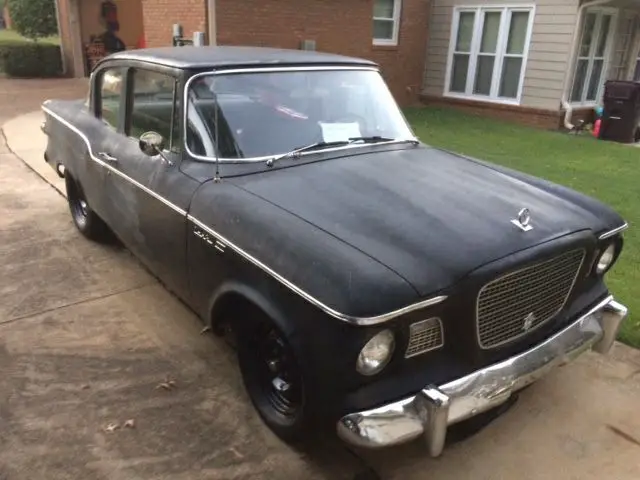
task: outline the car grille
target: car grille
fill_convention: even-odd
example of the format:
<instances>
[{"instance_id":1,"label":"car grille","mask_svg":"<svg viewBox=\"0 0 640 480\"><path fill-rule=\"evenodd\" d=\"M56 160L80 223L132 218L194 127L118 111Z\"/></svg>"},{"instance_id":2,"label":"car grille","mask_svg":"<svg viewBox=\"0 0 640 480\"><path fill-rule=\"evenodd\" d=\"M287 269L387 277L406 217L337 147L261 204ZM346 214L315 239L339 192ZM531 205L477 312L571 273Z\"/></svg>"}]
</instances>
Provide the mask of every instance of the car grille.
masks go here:
<instances>
[{"instance_id":1,"label":"car grille","mask_svg":"<svg viewBox=\"0 0 640 480\"><path fill-rule=\"evenodd\" d=\"M496 347L514 340L534 330L549 321L561 311L567 300L581 266L585 253L583 249L567 252L544 262L510 273L488 283L481 289L477 299L477 327L479 343L482 348L487 349Z\"/></svg>"},{"instance_id":2,"label":"car grille","mask_svg":"<svg viewBox=\"0 0 640 480\"><path fill-rule=\"evenodd\" d=\"M436 317L414 323L409 326L409 339L407 348L404 356L407 358L417 355L442 347L444 342L441 320Z\"/></svg>"}]
</instances>

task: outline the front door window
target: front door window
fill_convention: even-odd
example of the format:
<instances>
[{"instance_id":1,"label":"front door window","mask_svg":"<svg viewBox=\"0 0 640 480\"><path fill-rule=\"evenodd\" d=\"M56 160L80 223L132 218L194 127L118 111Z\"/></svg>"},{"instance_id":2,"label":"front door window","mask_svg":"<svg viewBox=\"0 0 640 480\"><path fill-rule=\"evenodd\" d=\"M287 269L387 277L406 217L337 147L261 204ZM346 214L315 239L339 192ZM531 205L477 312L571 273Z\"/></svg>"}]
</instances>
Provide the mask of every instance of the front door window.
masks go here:
<instances>
[{"instance_id":1,"label":"front door window","mask_svg":"<svg viewBox=\"0 0 640 480\"><path fill-rule=\"evenodd\" d=\"M589 11L584 18L582 29L581 41L579 47L578 57L575 69L571 97L572 103L592 103L598 101L606 75L606 59L609 52L614 26L613 15L602 11Z\"/></svg>"},{"instance_id":2,"label":"front door window","mask_svg":"<svg viewBox=\"0 0 640 480\"><path fill-rule=\"evenodd\" d=\"M133 73L130 106L126 131L127 135L138 140L142 134L151 131L161 134L165 141L167 150L176 153L180 153L179 120L179 112L180 100L178 95L176 79L171 76L154 71L134 68Z\"/></svg>"}]
</instances>

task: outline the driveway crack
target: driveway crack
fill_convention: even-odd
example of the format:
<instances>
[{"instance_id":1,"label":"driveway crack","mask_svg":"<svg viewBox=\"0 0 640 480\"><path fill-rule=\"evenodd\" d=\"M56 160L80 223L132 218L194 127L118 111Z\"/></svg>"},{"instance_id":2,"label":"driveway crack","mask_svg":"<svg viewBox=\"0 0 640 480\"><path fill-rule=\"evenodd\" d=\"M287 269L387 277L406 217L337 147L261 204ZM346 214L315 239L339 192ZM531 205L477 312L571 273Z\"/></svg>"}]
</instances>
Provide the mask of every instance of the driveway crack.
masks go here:
<instances>
[{"instance_id":1,"label":"driveway crack","mask_svg":"<svg viewBox=\"0 0 640 480\"><path fill-rule=\"evenodd\" d=\"M613 432L613 433L627 441L635 445L640 447L640 441L631 435L616 427L611 425L607 424L607 428Z\"/></svg>"},{"instance_id":2,"label":"driveway crack","mask_svg":"<svg viewBox=\"0 0 640 480\"><path fill-rule=\"evenodd\" d=\"M96 297L89 298L47 309L12 318L4 321L0 321L0 327L11 324L15 322L32 318L44 314L53 312L70 307L84 304L108 298L133 291L140 290L147 287L155 285L157 283L154 282L132 287Z\"/></svg>"}]
</instances>

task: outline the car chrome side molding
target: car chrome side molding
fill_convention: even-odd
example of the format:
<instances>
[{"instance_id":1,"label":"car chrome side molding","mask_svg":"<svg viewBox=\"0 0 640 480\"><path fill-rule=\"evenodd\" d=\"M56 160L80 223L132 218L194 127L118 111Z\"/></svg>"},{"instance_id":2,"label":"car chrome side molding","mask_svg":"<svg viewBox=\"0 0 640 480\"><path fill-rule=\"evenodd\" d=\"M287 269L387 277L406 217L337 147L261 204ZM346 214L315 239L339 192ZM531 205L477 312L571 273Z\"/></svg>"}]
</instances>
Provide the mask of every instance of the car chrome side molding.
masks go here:
<instances>
[{"instance_id":1,"label":"car chrome side molding","mask_svg":"<svg viewBox=\"0 0 640 480\"><path fill-rule=\"evenodd\" d=\"M608 231L604 233L599 236L599 240L603 240L611 237L627 229L628 227L628 223L626 222L622 225L612 230Z\"/></svg>"},{"instance_id":2,"label":"car chrome side molding","mask_svg":"<svg viewBox=\"0 0 640 480\"><path fill-rule=\"evenodd\" d=\"M139 188L158 200L184 217L188 212L178 206L170 202L166 199L113 166L114 162L110 161L106 158L103 160L93 152L91 144L87 136L80 130L55 113L45 106L43 105L41 109L77 134L85 143L87 147L89 155L93 161L97 163L109 171L115 174Z\"/></svg>"},{"instance_id":3,"label":"car chrome side molding","mask_svg":"<svg viewBox=\"0 0 640 480\"><path fill-rule=\"evenodd\" d=\"M356 326L370 326L384 323L394 318L414 311L441 303L446 300L447 296L436 296L381 315L366 317L360 317L352 316L336 311L297 286L245 251L191 215L184 210L109 164L103 161L94 154L88 137L79 129L43 105L42 110L74 132L85 142L91 159L105 168L144 191L187 219L214 237L219 250L229 247L245 259L264 271L285 286L332 317Z\"/></svg>"},{"instance_id":4,"label":"car chrome side molding","mask_svg":"<svg viewBox=\"0 0 640 480\"><path fill-rule=\"evenodd\" d=\"M380 324L407 313L441 303L447 299L447 296L442 295L433 297L411 305L380 315L368 317L359 317L347 315L339 312L326 305L279 274L232 242L191 215L187 215L187 218L198 227L216 238L218 242L222 243L233 250L245 259L264 271L294 292L329 315L335 318L354 325L363 326L368 326Z\"/></svg>"}]
</instances>

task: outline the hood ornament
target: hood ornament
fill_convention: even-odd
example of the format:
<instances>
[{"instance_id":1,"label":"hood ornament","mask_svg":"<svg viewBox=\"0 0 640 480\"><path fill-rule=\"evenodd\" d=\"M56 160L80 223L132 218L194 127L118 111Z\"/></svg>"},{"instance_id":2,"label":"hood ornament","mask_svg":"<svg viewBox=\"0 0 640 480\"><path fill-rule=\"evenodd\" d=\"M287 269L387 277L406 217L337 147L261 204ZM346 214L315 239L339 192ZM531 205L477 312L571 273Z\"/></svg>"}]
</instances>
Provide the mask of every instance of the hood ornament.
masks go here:
<instances>
[{"instance_id":1,"label":"hood ornament","mask_svg":"<svg viewBox=\"0 0 640 480\"><path fill-rule=\"evenodd\" d=\"M528 208L524 208L519 211L517 218L511 220L511 223L518 227L523 231L527 232L533 229L533 227L530 223L531 217L530 212Z\"/></svg>"}]
</instances>

